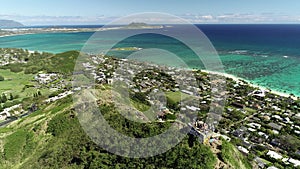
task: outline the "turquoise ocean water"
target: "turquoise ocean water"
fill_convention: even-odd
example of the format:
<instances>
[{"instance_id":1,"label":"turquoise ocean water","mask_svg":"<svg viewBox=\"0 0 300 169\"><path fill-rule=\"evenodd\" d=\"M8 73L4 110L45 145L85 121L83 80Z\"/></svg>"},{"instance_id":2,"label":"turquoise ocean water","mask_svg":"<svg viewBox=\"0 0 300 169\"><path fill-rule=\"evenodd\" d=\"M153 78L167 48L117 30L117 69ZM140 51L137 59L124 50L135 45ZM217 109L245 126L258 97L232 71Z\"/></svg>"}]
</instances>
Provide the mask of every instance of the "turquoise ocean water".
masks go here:
<instances>
[{"instance_id":1,"label":"turquoise ocean water","mask_svg":"<svg viewBox=\"0 0 300 169\"><path fill-rule=\"evenodd\" d=\"M283 92L290 93L300 96L300 25L196 25L202 30L212 43L218 52L226 73L232 74L264 87ZM33 34L5 37L0 37L0 48L19 48L56 53L72 50L80 50L86 42L95 32L80 32L78 33L57 33ZM193 68L203 68L203 64L196 62L199 58L188 48L177 41L171 38L165 36L154 34L144 34L131 37L120 42L116 47L139 47L144 49L149 48L158 48L170 51L178 56L187 64ZM116 51L109 54L122 58L125 57L133 52L127 51ZM134 30L122 30L124 34ZM95 49L99 45L107 45L105 43L95 45ZM155 62L161 62L158 60L153 60L149 60ZM172 65L172 61L167 62ZM107 41L111 40L108 37Z\"/></svg>"}]
</instances>

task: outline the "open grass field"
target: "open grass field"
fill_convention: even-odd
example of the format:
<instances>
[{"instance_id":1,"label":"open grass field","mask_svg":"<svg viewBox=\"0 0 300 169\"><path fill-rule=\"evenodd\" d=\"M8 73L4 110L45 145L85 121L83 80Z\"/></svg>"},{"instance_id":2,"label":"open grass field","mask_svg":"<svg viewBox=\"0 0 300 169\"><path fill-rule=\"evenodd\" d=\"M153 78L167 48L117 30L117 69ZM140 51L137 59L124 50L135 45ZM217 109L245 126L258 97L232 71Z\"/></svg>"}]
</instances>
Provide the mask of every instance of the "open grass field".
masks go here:
<instances>
[{"instance_id":1,"label":"open grass field","mask_svg":"<svg viewBox=\"0 0 300 169\"><path fill-rule=\"evenodd\" d=\"M4 81L0 81L0 92L12 91L12 92L17 90L20 89L22 90L23 86L33 84L29 81L33 79L34 75L28 74L24 74L23 72L17 73L11 72L10 70L6 70L0 69L0 75L4 77L5 80Z\"/></svg>"},{"instance_id":2,"label":"open grass field","mask_svg":"<svg viewBox=\"0 0 300 169\"><path fill-rule=\"evenodd\" d=\"M0 75L4 77L4 81L0 81L0 95L2 95L2 93L5 93L8 98L11 92L13 96L18 96L18 98L17 99L21 101L21 100L25 98L32 97L34 93L35 93L39 90L42 94L48 94L50 93L49 89L43 88L45 89L36 89L34 86L36 82L32 81L34 79L34 75L32 74L25 74L22 72L16 73L9 71L11 70L0 69Z\"/></svg>"},{"instance_id":3,"label":"open grass field","mask_svg":"<svg viewBox=\"0 0 300 169\"><path fill-rule=\"evenodd\" d=\"M22 91L25 85L29 86L34 84L35 83L30 81L33 79L34 75L30 74L24 74L23 72L17 73L11 72L10 70L6 70L0 69L0 75L4 77L4 81L0 81L0 94L4 93L8 94L11 93L14 95L19 95L20 98L23 98L31 92L30 90L25 90L23 93Z\"/></svg>"},{"instance_id":4,"label":"open grass field","mask_svg":"<svg viewBox=\"0 0 300 169\"><path fill-rule=\"evenodd\" d=\"M173 102L177 103L186 99L190 97L193 97L189 95L181 92L179 91L175 91L177 92L166 92L166 97L173 101Z\"/></svg>"}]
</instances>

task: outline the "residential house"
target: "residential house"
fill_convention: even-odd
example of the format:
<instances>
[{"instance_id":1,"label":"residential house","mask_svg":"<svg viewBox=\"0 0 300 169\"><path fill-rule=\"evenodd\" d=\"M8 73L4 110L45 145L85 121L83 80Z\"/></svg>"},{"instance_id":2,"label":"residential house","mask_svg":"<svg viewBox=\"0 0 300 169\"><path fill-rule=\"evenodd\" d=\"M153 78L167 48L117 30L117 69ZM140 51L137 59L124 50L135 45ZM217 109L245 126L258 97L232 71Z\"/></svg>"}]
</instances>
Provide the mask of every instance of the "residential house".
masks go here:
<instances>
[{"instance_id":1,"label":"residential house","mask_svg":"<svg viewBox=\"0 0 300 169\"><path fill-rule=\"evenodd\" d=\"M281 159L284 157L282 155L274 151L270 150L269 150L267 154L269 156L272 158L276 159L277 160Z\"/></svg>"}]
</instances>

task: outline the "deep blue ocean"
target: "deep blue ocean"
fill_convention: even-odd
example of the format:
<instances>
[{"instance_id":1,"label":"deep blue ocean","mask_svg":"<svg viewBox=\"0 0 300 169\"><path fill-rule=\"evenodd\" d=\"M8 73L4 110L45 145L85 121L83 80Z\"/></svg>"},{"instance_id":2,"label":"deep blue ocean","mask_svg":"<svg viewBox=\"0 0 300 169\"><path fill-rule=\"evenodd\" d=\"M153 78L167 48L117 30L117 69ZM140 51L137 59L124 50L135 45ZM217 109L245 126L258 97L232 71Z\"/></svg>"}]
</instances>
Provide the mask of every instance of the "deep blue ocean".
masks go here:
<instances>
[{"instance_id":1,"label":"deep blue ocean","mask_svg":"<svg viewBox=\"0 0 300 169\"><path fill-rule=\"evenodd\" d=\"M253 83L275 90L283 92L290 93L300 96L300 25L278 25L274 24L270 25L196 25L208 38L218 52L223 65L226 72L245 79ZM86 42L95 32L81 32L79 33L57 33L33 34L5 37L0 37L0 47L20 48L57 53L72 50L80 50ZM144 49L151 48L158 48L167 50L179 56L187 64L191 67L204 68L202 64L194 64L197 58L193 52L179 42L171 38L165 36L154 34L144 34L131 37L119 43L116 47L139 47ZM127 51L116 51L109 54L122 58L127 56L131 53ZM102 26L93 25L95 26L61 26L64 27L92 27L94 28ZM183 26L180 31L185 32ZM106 37L108 42L110 37ZM124 30L124 33L129 33ZM129 31L136 31L134 30L126 30Z\"/></svg>"}]
</instances>

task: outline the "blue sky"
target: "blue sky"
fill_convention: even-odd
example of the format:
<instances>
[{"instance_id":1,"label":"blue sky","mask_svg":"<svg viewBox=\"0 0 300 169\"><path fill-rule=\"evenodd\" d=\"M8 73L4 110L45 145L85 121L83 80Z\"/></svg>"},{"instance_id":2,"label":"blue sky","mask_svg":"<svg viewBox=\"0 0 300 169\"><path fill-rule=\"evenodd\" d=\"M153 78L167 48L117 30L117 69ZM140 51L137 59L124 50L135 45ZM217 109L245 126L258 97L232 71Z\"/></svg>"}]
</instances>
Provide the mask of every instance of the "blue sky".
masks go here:
<instances>
[{"instance_id":1,"label":"blue sky","mask_svg":"<svg viewBox=\"0 0 300 169\"><path fill-rule=\"evenodd\" d=\"M104 24L118 17L140 12L161 12L168 13L182 17L194 23L296 23L300 22L300 0L212 0L3 0L0 7L0 19L13 19L24 23L28 25L51 24Z\"/></svg>"}]
</instances>

